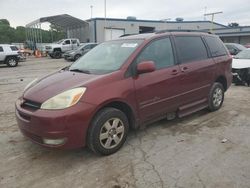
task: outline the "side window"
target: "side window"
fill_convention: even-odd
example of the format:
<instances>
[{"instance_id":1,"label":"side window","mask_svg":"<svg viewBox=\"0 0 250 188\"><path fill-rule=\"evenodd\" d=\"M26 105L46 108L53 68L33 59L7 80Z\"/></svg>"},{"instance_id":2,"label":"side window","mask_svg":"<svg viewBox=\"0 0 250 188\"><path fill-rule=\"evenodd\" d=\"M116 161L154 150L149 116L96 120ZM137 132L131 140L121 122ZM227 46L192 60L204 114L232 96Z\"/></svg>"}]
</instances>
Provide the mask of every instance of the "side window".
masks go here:
<instances>
[{"instance_id":1,"label":"side window","mask_svg":"<svg viewBox=\"0 0 250 188\"><path fill-rule=\"evenodd\" d=\"M219 38L210 36L206 36L205 39L208 46L210 50L212 57L222 56L227 54L227 52L222 42Z\"/></svg>"},{"instance_id":2,"label":"side window","mask_svg":"<svg viewBox=\"0 0 250 188\"><path fill-rule=\"evenodd\" d=\"M97 44L92 44L91 47L91 49L95 47L96 45Z\"/></svg>"},{"instance_id":3,"label":"side window","mask_svg":"<svg viewBox=\"0 0 250 188\"><path fill-rule=\"evenodd\" d=\"M70 40L67 40L63 43L66 44L70 44Z\"/></svg>"},{"instance_id":4,"label":"side window","mask_svg":"<svg viewBox=\"0 0 250 188\"><path fill-rule=\"evenodd\" d=\"M188 62L201 60L209 58L208 57L208 56L206 48L200 36L177 36L175 38L178 54L179 60L180 58L181 63L186 63Z\"/></svg>"},{"instance_id":5,"label":"side window","mask_svg":"<svg viewBox=\"0 0 250 188\"><path fill-rule=\"evenodd\" d=\"M18 51L18 48L15 46L10 46L11 50L14 51Z\"/></svg>"},{"instance_id":6,"label":"side window","mask_svg":"<svg viewBox=\"0 0 250 188\"><path fill-rule=\"evenodd\" d=\"M156 69L160 69L174 65L174 58L172 49L171 42L169 38L163 38L165 39L161 39L154 41L147 46L137 58L136 60L136 64L140 63L142 61L154 61L156 66Z\"/></svg>"},{"instance_id":7,"label":"side window","mask_svg":"<svg viewBox=\"0 0 250 188\"><path fill-rule=\"evenodd\" d=\"M4 47L0 46L0 52L3 52L3 48Z\"/></svg>"},{"instance_id":8,"label":"side window","mask_svg":"<svg viewBox=\"0 0 250 188\"><path fill-rule=\"evenodd\" d=\"M72 44L77 44L77 40L71 40L72 42Z\"/></svg>"},{"instance_id":9,"label":"side window","mask_svg":"<svg viewBox=\"0 0 250 188\"><path fill-rule=\"evenodd\" d=\"M87 50L91 49L91 45L87 45L83 48L86 50Z\"/></svg>"}]
</instances>

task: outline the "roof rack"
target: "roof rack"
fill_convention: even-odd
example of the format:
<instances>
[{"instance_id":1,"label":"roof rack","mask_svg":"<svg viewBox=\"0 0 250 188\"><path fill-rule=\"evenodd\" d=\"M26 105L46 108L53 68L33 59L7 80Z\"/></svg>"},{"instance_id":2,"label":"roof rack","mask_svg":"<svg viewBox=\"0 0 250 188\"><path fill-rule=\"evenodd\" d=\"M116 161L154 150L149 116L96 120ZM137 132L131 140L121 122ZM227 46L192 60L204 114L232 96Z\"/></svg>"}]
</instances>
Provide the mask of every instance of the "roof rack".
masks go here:
<instances>
[{"instance_id":1,"label":"roof rack","mask_svg":"<svg viewBox=\"0 0 250 188\"><path fill-rule=\"evenodd\" d=\"M160 31L155 31L156 34L159 34L169 32L198 32L211 34L211 32L202 30L158 30Z\"/></svg>"}]
</instances>

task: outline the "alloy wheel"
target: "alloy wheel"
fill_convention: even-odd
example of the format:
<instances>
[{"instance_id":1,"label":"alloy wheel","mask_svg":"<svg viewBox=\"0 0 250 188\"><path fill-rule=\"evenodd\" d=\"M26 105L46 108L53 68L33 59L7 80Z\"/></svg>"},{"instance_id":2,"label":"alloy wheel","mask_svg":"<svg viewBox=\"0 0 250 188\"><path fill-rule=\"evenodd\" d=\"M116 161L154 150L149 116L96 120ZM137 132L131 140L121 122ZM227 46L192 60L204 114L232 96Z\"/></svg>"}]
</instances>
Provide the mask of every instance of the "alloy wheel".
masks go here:
<instances>
[{"instance_id":1,"label":"alloy wheel","mask_svg":"<svg viewBox=\"0 0 250 188\"><path fill-rule=\"evenodd\" d=\"M99 139L102 146L106 149L111 149L117 146L121 141L124 135L125 128L124 130L124 125L121 119L117 118L112 118L105 122L102 127L100 132Z\"/></svg>"}]
</instances>

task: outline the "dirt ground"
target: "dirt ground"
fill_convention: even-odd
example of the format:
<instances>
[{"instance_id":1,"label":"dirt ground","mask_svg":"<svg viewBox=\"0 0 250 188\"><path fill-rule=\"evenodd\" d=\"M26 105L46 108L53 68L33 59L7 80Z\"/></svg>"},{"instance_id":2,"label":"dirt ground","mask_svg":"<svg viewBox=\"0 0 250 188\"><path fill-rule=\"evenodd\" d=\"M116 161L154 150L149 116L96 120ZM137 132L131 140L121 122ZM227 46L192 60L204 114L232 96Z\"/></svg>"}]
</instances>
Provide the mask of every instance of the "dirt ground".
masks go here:
<instances>
[{"instance_id":1,"label":"dirt ground","mask_svg":"<svg viewBox=\"0 0 250 188\"><path fill-rule=\"evenodd\" d=\"M41 188L48 187L75 187L92 188L96 187L109 188L130 187L151 188L155 187L212 188L245 188L250 187L250 87L232 86L226 94L223 107L217 112L210 113L204 110L182 119L170 121L163 120L153 124L142 130L132 131L122 149L113 155L105 157L97 156L87 149L83 149L63 151L46 149L29 141L19 132L14 115L14 102L22 92L25 86L36 77L40 77L69 64L63 60L54 60L47 58L38 59L32 58L22 63L17 68L8 68L0 65L0 188L35 187Z\"/></svg>"}]
</instances>

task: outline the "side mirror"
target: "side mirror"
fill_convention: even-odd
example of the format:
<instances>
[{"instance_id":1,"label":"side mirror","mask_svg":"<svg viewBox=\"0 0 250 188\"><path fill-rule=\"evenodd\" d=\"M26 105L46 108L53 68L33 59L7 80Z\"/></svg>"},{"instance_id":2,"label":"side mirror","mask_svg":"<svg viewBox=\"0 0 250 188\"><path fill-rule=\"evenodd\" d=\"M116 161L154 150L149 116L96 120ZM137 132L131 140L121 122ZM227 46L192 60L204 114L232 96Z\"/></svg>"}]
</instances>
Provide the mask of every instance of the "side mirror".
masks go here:
<instances>
[{"instance_id":1,"label":"side mirror","mask_svg":"<svg viewBox=\"0 0 250 188\"><path fill-rule=\"evenodd\" d=\"M156 70L155 63L152 61L143 61L138 64L137 65L137 74L140 74L152 72Z\"/></svg>"}]
</instances>

